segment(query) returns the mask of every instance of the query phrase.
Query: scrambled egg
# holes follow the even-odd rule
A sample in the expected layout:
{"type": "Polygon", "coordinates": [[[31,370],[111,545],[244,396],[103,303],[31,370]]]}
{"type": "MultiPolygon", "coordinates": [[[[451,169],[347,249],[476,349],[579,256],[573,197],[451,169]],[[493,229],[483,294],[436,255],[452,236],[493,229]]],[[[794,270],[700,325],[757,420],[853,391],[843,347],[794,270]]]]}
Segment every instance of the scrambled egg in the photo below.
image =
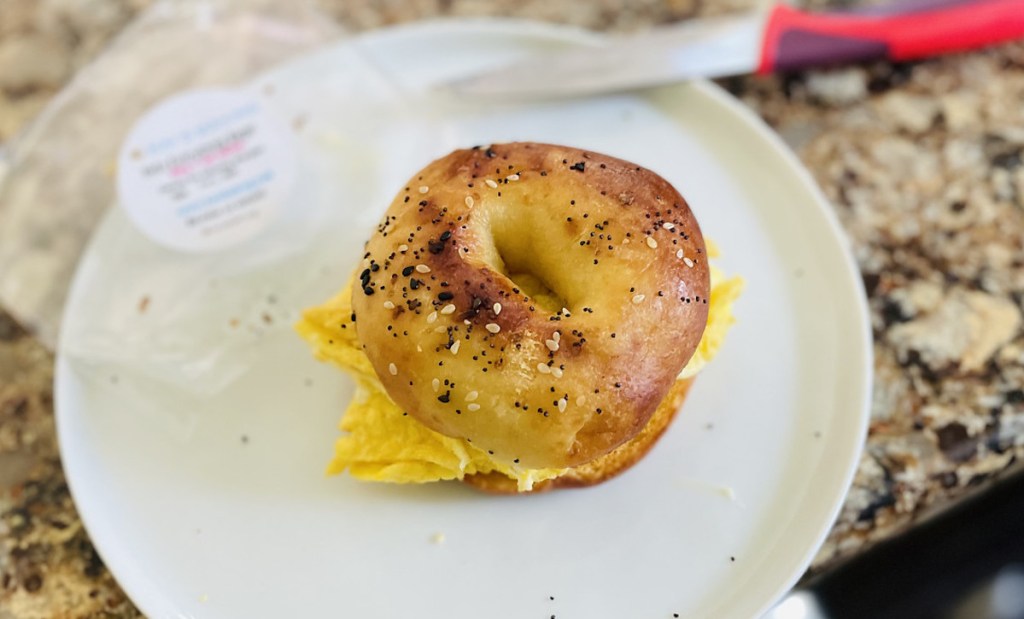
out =
{"type": "MultiPolygon", "coordinates": [[[[311,344],[318,359],[331,362],[351,374],[356,382],[355,396],[343,415],[339,428],[346,433],[336,443],[334,456],[327,469],[328,474],[337,474],[347,470],[354,477],[365,480],[398,483],[421,483],[458,479],[470,474],[498,472],[516,480],[520,492],[529,491],[536,483],[559,476],[564,469],[526,469],[493,460],[486,452],[463,440],[445,436],[430,429],[402,411],[386,394],[357,339],[351,306],[352,279],[340,293],[322,305],[306,311],[295,329],[311,344]]],[[[744,285],[740,277],[726,279],[719,269],[712,266],[708,324],[696,351],[679,376],[683,379],[697,374],[717,353],[730,326],[735,322],[732,307],[744,285]]],[[[713,258],[719,254],[713,243],[707,241],[708,255],[713,258]]]]}
{"type": "MultiPolygon", "coordinates": [[[[732,309],[744,286],[744,280],[740,277],[727,278],[715,265],[709,263],[711,285],[709,307],[708,322],[697,349],[680,374],[678,378],[688,378],[696,375],[717,353],[724,342],[726,333],[735,321],[732,309]]],[[[717,245],[709,239],[705,238],[706,249],[709,257],[713,259],[721,255],[717,245]]]]}

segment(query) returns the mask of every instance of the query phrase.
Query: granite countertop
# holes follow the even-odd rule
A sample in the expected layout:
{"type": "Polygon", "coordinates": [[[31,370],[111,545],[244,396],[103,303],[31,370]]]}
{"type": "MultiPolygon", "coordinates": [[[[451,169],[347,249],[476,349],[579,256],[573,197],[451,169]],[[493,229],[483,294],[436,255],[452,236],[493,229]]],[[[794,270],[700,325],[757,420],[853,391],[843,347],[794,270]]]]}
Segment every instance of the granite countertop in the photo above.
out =
{"type": "MultiPolygon", "coordinates": [[[[887,63],[779,77],[730,79],[721,83],[776,128],[817,178],[848,232],[869,294],[875,338],[876,380],[868,445],[846,504],[812,569],[822,570],[979,489],[1013,468],[1024,452],[1024,345],[1021,312],[1024,301],[1024,78],[1024,42],[980,52],[897,66],[887,63]]],[[[76,515],[61,469],[52,414],[52,356],[0,311],[0,618],[134,617],[139,615],[106,570],[76,515]]],[[[39,112],[66,81],[144,6],[148,0],[4,0],[0,18],[0,145],[39,112]]],[[[355,30],[437,15],[512,15],[619,31],[747,6],[746,0],[704,3],[697,0],[562,2],[543,0],[397,0],[390,2],[321,0],[324,9],[355,30]]]]}

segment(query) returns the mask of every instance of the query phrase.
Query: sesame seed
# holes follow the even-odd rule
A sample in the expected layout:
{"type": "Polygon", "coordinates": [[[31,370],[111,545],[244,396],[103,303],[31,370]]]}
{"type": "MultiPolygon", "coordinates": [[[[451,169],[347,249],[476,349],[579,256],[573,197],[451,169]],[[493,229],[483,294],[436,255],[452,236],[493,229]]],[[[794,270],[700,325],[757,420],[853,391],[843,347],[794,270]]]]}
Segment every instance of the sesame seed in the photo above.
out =
{"type": "Polygon", "coordinates": [[[397,367],[394,363],[390,363],[388,367],[389,373],[393,376],[397,375],[398,371],[397,367]]]}
{"type": "Polygon", "coordinates": [[[509,181],[516,181],[520,180],[520,176],[517,174],[513,174],[508,176],[505,178],[509,181]]]}
{"type": "Polygon", "coordinates": [[[684,258],[684,262],[686,266],[691,268],[694,267],[694,261],[689,258],[684,258]]]}
{"type": "Polygon", "coordinates": [[[398,247],[398,251],[401,253],[405,253],[409,249],[407,244],[403,244],[398,247]]]}
{"type": "Polygon", "coordinates": [[[432,311],[427,317],[427,323],[430,324],[436,321],[437,317],[437,313],[436,311],[432,311]]]}
{"type": "Polygon", "coordinates": [[[465,199],[465,203],[468,208],[473,208],[474,206],[474,199],[470,196],[466,196],[465,199]]]}
{"type": "Polygon", "coordinates": [[[563,307],[561,310],[561,312],[564,316],[569,317],[571,316],[571,314],[569,310],[567,308],[563,307]]]}
{"type": "Polygon", "coordinates": [[[557,405],[559,412],[564,412],[567,406],[567,402],[565,398],[564,397],[560,399],[559,398],[557,405]]]}
{"type": "Polygon", "coordinates": [[[557,352],[559,348],[559,344],[556,340],[551,339],[544,341],[548,349],[553,352],[557,352]]]}
{"type": "Polygon", "coordinates": [[[561,378],[563,375],[563,370],[556,366],[555,367],[551,367],[550,370],[551,374],[556,378],[561,378]]]}
{"type": "Polygon", "coordinates": [[[657,247],[658,246],[657,242],[654,238],[649,236],[646,240],[647,245],[652,249],[657,247]]]}
{"type": "Polygon", "coordinates": [[[473,390],[475,391],[470,391],[465,397],[466,402],[471,402],[475,401],[478,397],[479,395],[478,391],[473,390]]]}
{"type": "Polygon", "coordinates": [[[632,301],[634,304],[638,304],[642,302],[645,298],[645,295],[641,294],[636,294],[638,295],[633,296],[632,301]]]}
{"type": "Polygon", "coordinates": [[[501,314],[502,306],[501,304],[496,302],[493,306],[493,311],[496,316],[501,314]]]}
{"type": "Polygon", "coordinates": [[[430,267],[424,264],[420,264],[415,267],[416,271],[422,274],[430,273],[431,271],[430,267]]]}
{"type": "Polygon", "coordinates": [[[451,314],[455,312],[456,308],[454,304],[446,304],[440,311],[441,314],[446,315],[451,314]]]}
{"type": "Polygon", "coordinates": [[[496,188],[498,187],[498,183],[491,179],[486,179],[485,181],[486,185],[492,188],[496,188]]]}
{"type": "Polygon", "coordinates": [[[480,409],[481,408],[480,404],[472,403],[467,406],[467,407],[469,411],[476,411],[480,409]]]}
{"type": "Polygon", "coordinates": [[[453,355],[457,354],[461,344],[461,340],[455,340],[452,345],[450,349],[450,350],[453,355]]]}
{"type": "Polygon", "coordinates": [[[419,187],[419,193],[424,194],[428,192],[429,191],[429,187],[425,185],[419,187]]]}
{"type": "Polygon", "coordinates": [[[435,393],[439,391],[440,385],[440,380],[436,378],[434,378],[431,383],[432,387],[432,388],[435,393]]]}
{"type": "Polygon", "coordinates": [[[669,222],[665,222],[664,224],[663,222],[663,227],[667,230],[672,230],[675,228],[674,224],[673,224],[669,222]]]}
{"type": "Polygon", "coordinates": [[[495,323],[488,323],[485,327],[487,331],[494,334],[499,333],[501,329],[499,325],[495,323]]]}
{"type": "Polygon", "coordinates": [[[385,301],[383,305],[385,309],[394,309],[395,307],[394,303],[392,301],[388,300],[389,301],[385,301]]]}
{"type": "Polygon", "coordinates": [[[561,335],[559,331],[555,331],[553,334],[552,338],[556,343],[560,341],[561,335]]]}
{"type": "Polygon", "coordinates": [[[679,259],[681,259],[684,257],[684,253],[682,249],[678,249],[676,253],[676,257],[679,259]]]}
{"type": "Polygon", "coordinates": [[[537,365],[537,371],[542,374],[550,374],[551,372],[551,368],[545,364],[541,363],[537,365]]]}

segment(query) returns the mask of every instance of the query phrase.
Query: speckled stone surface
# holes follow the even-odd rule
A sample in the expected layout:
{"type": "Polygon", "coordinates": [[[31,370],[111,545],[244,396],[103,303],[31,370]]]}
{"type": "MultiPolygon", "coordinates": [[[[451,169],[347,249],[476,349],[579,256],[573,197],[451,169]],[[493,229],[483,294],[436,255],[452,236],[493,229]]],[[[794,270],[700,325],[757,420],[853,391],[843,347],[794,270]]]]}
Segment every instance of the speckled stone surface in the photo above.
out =
{"type": "Polygon", "coordinates": [[[1024,453],[1024,336],[1020,322],[1024,295],[1024,106],[1024,45],[1017,43],[978,53],[895,67],[883,65],[818,73],[773,81],[745,80],[730,83],[731,89],[782,133],[816,177],[849,233],[870,299],[875,342],[875,385],[869,441],[852,489],[836,525],[814,564],[820,568],[888,536],[963,496],[1013,467],[1024,453]]]}
{"type": "MultiPolygon", "coordinates": [[[[885,64],[772,78],[736,78],[722,83],[779,131],[817,178],[848,232],[869,293],[875,339],[876,379],[869,441],[848,500],[813,569],[825,569],[1006,474],[1024,454],[1024,337],[1021,324],[1024,281],[1024,44],[1010,44],[988,51],[899,66],[885,64]]],[[[61,471],[51,408],[52,356],[0,313],[0,619],[139,616],[101,563],[77,517],[61,471]]],[[[11,137],[147,2],[143,0],[0,0],[0,143],[11,137]]],[[[362,1],[322,0],[321,6],[355,30],[441,15],[514,15],[609,30],[630,30],[677,19],[746,7],[749,1],[668,0],[569,2],[550,0],[414,0],[362,1]]]]}

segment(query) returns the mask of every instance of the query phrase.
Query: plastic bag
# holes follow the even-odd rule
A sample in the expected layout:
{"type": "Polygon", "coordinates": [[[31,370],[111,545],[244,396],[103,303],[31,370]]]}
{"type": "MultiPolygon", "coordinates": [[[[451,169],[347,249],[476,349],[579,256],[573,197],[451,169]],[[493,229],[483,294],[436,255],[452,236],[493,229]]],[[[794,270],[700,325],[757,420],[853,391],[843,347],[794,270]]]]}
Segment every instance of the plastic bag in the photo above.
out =
{"type": "Polygon", "coordinates": [[[368,205],[386,204],[392,197],[374,193],[397,186],[409,171],[366,145],[388,133],[414,151],[419,129],[391,84],[353,45],[332,51],[319,67],[313,49],[340,38],[341,31],[301,4],[161,2],[140,17],[95,63],[82,72],[14,149],[11,172],[0,194],[0,300],[47,344],[57,342],[65,357],[102,371],[124,367],[198,395],[215,393],[247,370],[255,354],[245,354],[264,338],[291,331],[297,309],[330,295],[379,212],[368,205]],[[239,235],[221,235],[219,225],[205,228],[217,242],[195,235],[184,223],[236,208],[253,216],[251,201],[266,198],[272,193],[264,223],[239,235]],[[306,51],[298,70],[280,61],[306,51]],[[146,222],[161,210],[178,215],[146,222]],[[272,176],[273,190],[258,185],[272,176]],[[332,77],[328,84],[318,78],[327,71],[332,77]]]}
{"type": "Polygon", "coordinates": [[[69,85],[11,147],[6,178],[0,189],[0,302],[45,344],[55,346],[67,291],[80,256],[95,226],[114,201],[114,177],[117,153],[128,130],[143,112],[172,94],[192,88],[235,85],[284,60],[342,37],[342,30],[302,2],[221,2],[205,0],[160,1],[142,14],[92,63],[80,71],[69,85]]]}

